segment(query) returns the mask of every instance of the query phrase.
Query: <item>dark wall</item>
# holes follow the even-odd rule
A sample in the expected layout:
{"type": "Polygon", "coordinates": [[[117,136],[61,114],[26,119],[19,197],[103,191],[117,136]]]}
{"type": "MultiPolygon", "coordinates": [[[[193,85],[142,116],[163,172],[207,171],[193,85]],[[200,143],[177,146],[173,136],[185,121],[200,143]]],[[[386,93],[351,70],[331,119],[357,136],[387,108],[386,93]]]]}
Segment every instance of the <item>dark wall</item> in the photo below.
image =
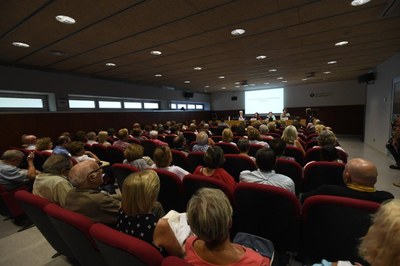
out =
{"type": "Polygon", "coordinates": [[[125,112],[121,113],[117,112],[69,113],[40,113],[0,114],[1,135],[0,140],[0,151],[1,153],[10,146],[21,146],[21,135],[26,134],[33,134],[39,137],[51,137],[54,142],[62,132],[67,131],[73,134],[78,130],[91,131],[106,130],[111,127],[117,130],[125,127],[130,130],[134,122],[140,122],[142,125],[154,123],[163,123],[169,120],[174,120],[178,122],[185,122],[194,119],[199,122],[203,120],[209,121],[210,117],[210,111],[182,111],[178,112],[125,112]]]}
{"type": "MultiPolygon", "coordinates": [[[[335,134],[358,135],[363,135],[364,133],[365,105],[350,105],[348,106],[335,106],[313,107],[312,110],[316,113],[316,117],[324,122],[325,125],[332,127],[335,134]]],[[[211,112],[212,116],[215,113],[219,119],[225,119],[229,116],[233,118],[238,116],[238,110],[225,110],[223,111],[215,111],[211,112]]],[[[293,116],[298,116],[301,118],[305,118],[305,107],[300,107],[296,108],[289,108],[289,113],[293,116]]]]}

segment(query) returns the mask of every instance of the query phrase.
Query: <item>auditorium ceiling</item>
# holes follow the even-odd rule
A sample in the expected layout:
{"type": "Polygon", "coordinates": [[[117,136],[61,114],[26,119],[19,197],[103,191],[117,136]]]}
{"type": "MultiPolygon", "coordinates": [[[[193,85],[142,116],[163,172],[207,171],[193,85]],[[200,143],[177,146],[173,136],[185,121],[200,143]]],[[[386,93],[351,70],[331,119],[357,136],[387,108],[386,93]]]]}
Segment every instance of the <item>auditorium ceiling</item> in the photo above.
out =
{"type": "Polygon", "coordinates": [[[20,0],[16,1],[0,1],[0,64],[4,65],[123,81],[196,92],[232,91],[347,80],[356,80],[358,76],[373,71],[374,67],[400,51],[400,22],[399,1],[374,0],[362,6],[352,6],[350,0],[194,0],[161,0],[155,1],[114,0],[110,1],[100,0],[20,0]],[[66,15],[75,19],[76,24],[63,24],[54,18],[59,15],[66,15]],[[234,29],[245,29],[244,35],[231,35],[234,29]],[[27,43],[29,47],[13,46],[14,42],[27,43]],[[334,44],[345,41],[349,43],[340,47],[334,44]],[[150,52],[159,51],[159,55],[150,52]]]}

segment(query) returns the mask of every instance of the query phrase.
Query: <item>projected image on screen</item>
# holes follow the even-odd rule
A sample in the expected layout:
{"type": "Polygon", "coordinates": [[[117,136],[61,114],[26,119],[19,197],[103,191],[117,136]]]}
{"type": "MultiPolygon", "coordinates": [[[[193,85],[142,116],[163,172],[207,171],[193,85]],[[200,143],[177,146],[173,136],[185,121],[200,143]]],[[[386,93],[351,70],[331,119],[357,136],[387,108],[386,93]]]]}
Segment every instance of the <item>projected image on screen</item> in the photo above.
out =
{"type": "Polygon", "coordinates": [[[245,91],[245,115],[252,115],[256,112],[261,114],[265,114],[270,111],[274,113],[281,113],[284,106],[284,88],[275,88],[277,89],[272,89],[249,91],[245,91]]]}

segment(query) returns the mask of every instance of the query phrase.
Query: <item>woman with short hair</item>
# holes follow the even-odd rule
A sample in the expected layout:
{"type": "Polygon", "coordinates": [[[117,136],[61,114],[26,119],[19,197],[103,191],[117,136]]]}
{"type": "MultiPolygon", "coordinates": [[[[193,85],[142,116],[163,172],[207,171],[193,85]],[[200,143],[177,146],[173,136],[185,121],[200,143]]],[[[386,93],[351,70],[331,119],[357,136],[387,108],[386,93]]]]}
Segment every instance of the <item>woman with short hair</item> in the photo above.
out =
{"type": "Polygon", "coordinates": [[[179,166],[171,165],[172,161],[172,154],[171,149],[167,146],[162,146],[155,149],[153,157],[155,163],[156,164],[151,167],[154,168],[163,169],[167,171],[171,172],[175,174],[182,180],[185,175],[189,174],[189,172],[179,166]]]}
{"type": "Polygon", "coordinates": [[[302,145],[298,139],[298,133],[296,127],[292,126],[294,125],[288,125],[284,130],[281,138],[286,142],[287,146],[293,146],[297,147],[305,156],[305,152],[304,149],[302,145]]]}
{"type": "Polygon", "coordinates": [[[133,166],[137,168],[142,171],[153,166],[154,164],[153,159],[152,161],[150,157],[144,156],[143,157],[144,149],[141,145],[135,144],[134,143],[129,145],[128,146],[124,151],[124,155],[125,159],[122,164],[128,164],[133,166]]]}

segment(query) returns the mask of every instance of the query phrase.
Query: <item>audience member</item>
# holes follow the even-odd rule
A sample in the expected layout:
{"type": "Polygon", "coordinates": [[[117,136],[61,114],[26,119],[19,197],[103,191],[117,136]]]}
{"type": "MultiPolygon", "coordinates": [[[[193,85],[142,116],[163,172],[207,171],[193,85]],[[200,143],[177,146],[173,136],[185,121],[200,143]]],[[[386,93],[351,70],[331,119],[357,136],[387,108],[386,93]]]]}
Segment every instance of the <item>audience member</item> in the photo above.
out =
{"type": "Polygon", "coordinates": [[[104,146],[111,146],[111,144],[112,143],[108,142],[108,132],[106,131],[100,131],[98,134],[98,144],[100,144],[104,146]]]}
{"type": "Polygon", "coordinates": [[[122,204],[118,216],[117,229],[124,233],[132,235],[153,245],[161,251],[163,255],[169,255],[182,256],[184,252],[168,223],[165,219],[160,219],[163,214],[158,210],[158,214],[155,210],[163,207],[156,201],[160,190],[160,181],[157,173],[151,170],[145,170],[145,171],[129,175],[124,182],[122,190],[122,204]]]}
{"type": "Polygon", "coordinates": [[[384,191],[377,191],[375,187],[378,174],[376,166],[371,162],[360,158],[356,158],[349,161],[346,165],[343,174],[343,179],[346,186],[330,185],[324,185],[312,191],[303,194],[302,201],[314,195],[329,195],[347,197],[378,202],[380,203],[386,200],[394,198],[394,197],[391,193],[384,191]]]}
{"type": "Polygon", "coordinates": [[[93,153],[84,149],[84,145],[83,143],[78,141],[73,141],[75,142],[70,143],[68,147],[68,149],[70,152],[74,160],[79,163],[84,161],[87,160],[95,161],[96,163],[100,163],[100,159],[93,153]]]}
{"type": "Polygon", "coordinates": [[[186,241],[185,246],[186,253],[185,260],[192,265],[270,265],[269,259],[250,249],[234,243],[230,242],[229,232],[232,225],[232,217],[233,211],[229,201],[225,194],[219,189],[202,188],[191,198],[188,204],[187,211],[188,222],[194,235],[189,237],[186,241]]]}
{"type": "Polygon", "coordinates": [[[87,141],[86,143],[90,145],[97,144],[98,144],[97,139],[97,134],[93,131],[91,131],[86,134],[87,141]]]}
{"type": "Polygon", "coordinates": [[[137,168],[142,171],[143,170],[147,169],[153,166],[154,164],[153,160],[149,157],[147,156],[143,156],[144,150],[144,149],[141,145],[135,144],[131,144],[125,149],[124,154],[125,159],[123,162],[124,164],[128,164],[133,166],[137,168]]]}
{"type": "Polygon", "coordinates": [[[153,157],[155,163],[155,167],[153,164],[153,168],[157,168],[166,170],[175,174],[182,180],[185,175],[189,174],[189,172],[179,166],[171,165],[172,161],[172,154],[170,148],[167,146],[162,146],[155,149],[153,157]]]}
{"type": "Polygon", "coordinates": [[[186,139],[185,138],[183,134],[180,134],[174,138],[173,143],[173,148],[182,152],[186,155],[188,155],[189,151],[187,147],[186,139]]]}
{"type": "Polygon", "coordinates": [[[292,179],[284,175],[275,173],[274,169],[276,164],[276,156],[272,149],[264,147],[257,151],[256,156],[256,164],[258,169],[254,171],[245,170],[241,172],[240,177],[240,182],[247,182],[254,183],[263,184],[280,187],[289,191],[295,193],[295,187],[294,183],[292,179]]]}
{"type": "Polygon", "coordinates": [[[264,141],[268,141],[273,139],[275,138],[269,135],[267,135],[269,131],[268,130],[268,126],[264,124],[261,124],[258,129],[260,134],[260,139],[264,141]]]}
{"type": "Polygon", "coordinates": [[[277,138],[270,141],[270,147],[274,152],[277,157],[278,158],[295,161],[295,158],[289,156],[285,156],[284,153],[286,146],[286,142],[281,138],[277,138]]]}
{"type": "Polygon", "coordinates": [[[128,141],[127,143],[128,137],[128,130],[127,128],[123,128],[119,130],[117,134],[118,140],[114,141],[113,146],[119,147],[123,149],[126,149],[129,145],[128,141]]]}
{"type": "Polygon", "coordinates": [[[75,136],[73,140],[74,141],[79,141],[85,143],[87,142],[86,133],[86,132],[82,130],[78,130],[75,134],[75,136]]]}
{"type": "Polygon", "coordinates": [[[117,195],[111,195],[106,192],[99,189],[100,186],[103,182],[103,172],[101,167],[93,161],[87,160],[73,166],[69,174],[69,179],[74,187],[67,194],[64,208],[83,214],[94,221],[110,225],[115,225],[117,220],[118,213],[121,203],[121,202],[117,195]]]}
{"type": "Polygon", "coordinates": [[[67,148],[71,142],[71,141],[70,137],[62,135],[57,139],[56,143],[56,147],[53,150],[53,154],[58,154],[62,155],[71,156],[71,155],[67,148]]]}
{"type": "Polygon", "coordinates": [[[35,150],[36,148],[37,137],[34,135],[22,135],[21,139],[22,141],[22,147],[26,149],[27,150],[35,150]]]}
{"type": "Polygon", "coordinates": [[[43,197],[50,201],[58,204],[62,207],[66,206],[65,205],[65,201],[67,193],[73,188],[72,184],[69,182],[67,177],[72,166],[69,156],[61,155],[52,154],[46,161],[43,165],[43,172],[37,176],[34,182],[33,187],[33,194],[43,197]]]}
{"type": "Polygon", "coordinates": [[[338,145],[336,136],[335,135],[332,131],[328,130],[324,130],[320,132],[317,138],[318,144],[318,145],[322,147],[323,146],[330,145],[335,146],[336,149],[344,151],[344,149],[339,146],[336,145],[338,145]]]}
{"type": "Polygon", "coordinates": [[[248,137],[250,144],[254,144],[261,145],[268,147],[269,147],[269,144],[267,142],[261,141],[260,140],[260,136],[259,132],[256,128],[252,127],[248,127],[247,131],[248,137]]]}
{"type": "Polygon", "coordinates": [[[53,143],[51,139],[52,138],[46,137],[42,137],[44,138],[39,138],[36,143],[36,150],[38,151],[53,152],[53,143]]]}
{"type": "Polygon", "coordinates": [[[305,156],[305,152],[304,149],[302,145],[298,139],[299,138],[298,136],[297,129],[292,125],[288,125],[284,130],[281,138],[286,142],[287,146],[292,146],[297,147],[305,156]]]}
{"type": "Polygon", "coordinates": [[[236,183],[233,177],[221,167],[225,161],[224,154],[223,150],[217,146],[210,146],[205,153],[204,156],[205,167],[200,165],[195,169],[194,174],[214,177],[219,180],[227,184],[232,191],[235,189],[236,183]]]}
{"type": "Polygon", "coordinates": [[[236,146],[237,144],[233,142],[233,133],[231,129],[229,128],[225,128],[222,132],[222,140],[219,142],[228,143],[236,146]]]}
{"type": "Polygon", "coordinates": [[[321,161],[334,162],[338,162],[342,163],[343,161],[339,159],[338,149],[336,149],[336,147],[332,145],[325,145],[321,147],[320,152],[320,157],[321,161]]]}
{"type": "Polygon", "coordinates": [[[155,130],[151,130],[149,134],[150,138],[150,140],[158,146],[162,146],[167,145],[168,147],[168,144],[167,143],[162,141],[158,139],[158,132],[155,130]]]}
{"type": "Polygon", "coordinates": [[[196,139],[196,144],[192,147],[192,151],[195,152],[206,152],[209,147],[208,140],[209,139],[207,133],[203,131],[202,131],[198,133],[196,139]]]}
{"type": "Polygon", "coordinates": [[[248,153],[250,149],[250,144],[248,139],[246,138],[242,138],[238,140],[237,147],[238,147],[240,152],[239,154],[243,155],[248,157],[254,161],[255,161],[255,157],[249,155],[248,153]]]}
{"type": "Polygon", "coordinates": [[[18,150],[7,150],[2,154],[0,162],[0,184],[4,186],[7,190],[11,190],[20,186],[24,185],[29,184],[34,180],[36,176],[39,172],[36,170],[33,162],[34,158],[34,154],[30,153],[27,157],[28,169],[22,169],[18,167],[22,162],[24,158],[24,153],[18,150]]]}

